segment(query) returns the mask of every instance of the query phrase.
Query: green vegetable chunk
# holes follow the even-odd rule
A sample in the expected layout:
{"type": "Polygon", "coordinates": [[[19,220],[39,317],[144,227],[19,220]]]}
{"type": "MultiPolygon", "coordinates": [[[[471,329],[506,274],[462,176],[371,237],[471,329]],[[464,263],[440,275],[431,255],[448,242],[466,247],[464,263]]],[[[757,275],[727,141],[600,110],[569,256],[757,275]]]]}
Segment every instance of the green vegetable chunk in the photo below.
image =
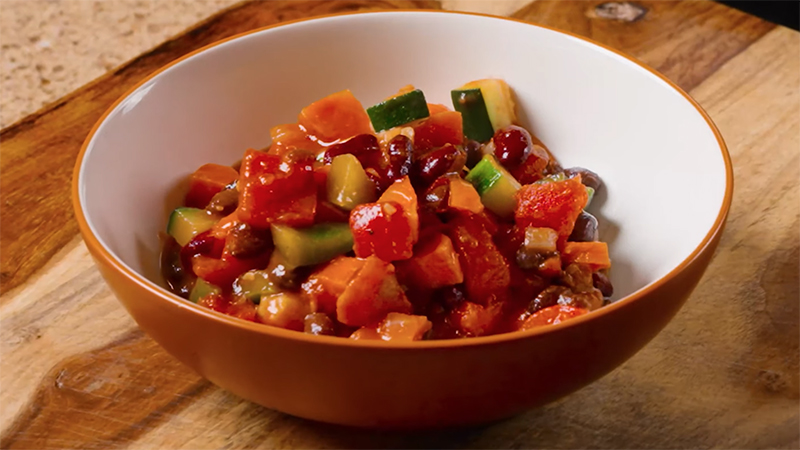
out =
{"type": "Polygon", "coordinates": [[[463,123],[463,128],[465,137],[483,143],[489,141],[492,137],[494,132],[480,88],[472,89],[459,89],[451,91],[451,96],[455,111],[461,112],[463,123]]]}
{"type": "Polygon", "coordinates": [[[375,201],[377,197],[374,184],[369,178],[356,156],[349,154],[343,154],[333,158],[327,180],[327,191],[328,201],[348,211],[361,204],[375,201]]]}
{"type": "Polygon", "coordinates": [[[516,204],[515,194],[520,189],[521,185],[496,159],[493,155],[485,155],[464,179],[472,184],[480,195],[483,205],[501,217],[507,218],[513,215],[516,204]]]}
{"type": "Polygon", "coordinates": [[[353,244],[353,236],[347,223],[324,223],[302,228],[294,228],[283,225],[272,224],[271,229],[275,247],[285,259],[286,263],[291,266],[296,267],[319,264],[352,250],[353,244]]]}
{"type": "Polygon", "coordinates": [[[219,294],[222,292],[221,288],[210,283],[198,277],[195,284],[190,293],[189,300],[194,303],[196,303],[202,298],[208,295],[213,294],[219,294]]]}
{"type": "Polygon", "coordinates": [[[202,209],[185,207],[179,207],[172,212],[169,218],[167,228],[167,233],[173,237],[177,241],[179,245],[184,246],[190,242],[196,235],[206,231],[213,227],[219,219],[202,209]]]}
{"type": "Polygon", "coordinates": [[[264,270],[251,270],[239,276],[233,283],[233,290],[234,294],[240,295],[258,304],[263,295],[271,295],[279,292],[279,288],[271,279],[268,272],[264,270]]]}
{"type": "Polygon", "coordinates": [[[421,90],[417,89],[410,92],[391,98],[371,107],[367,109],[367,113],[375,130],[378,132],[408,123],[429,116],[429,111],[424,95],[421,90]]]}

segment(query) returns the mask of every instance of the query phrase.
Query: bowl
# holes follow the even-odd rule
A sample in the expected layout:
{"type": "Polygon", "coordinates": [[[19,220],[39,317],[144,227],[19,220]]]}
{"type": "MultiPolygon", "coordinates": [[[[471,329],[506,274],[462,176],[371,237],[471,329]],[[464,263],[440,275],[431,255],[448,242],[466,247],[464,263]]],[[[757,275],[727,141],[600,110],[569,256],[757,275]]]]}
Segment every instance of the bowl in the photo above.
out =
{"type": "Polygon", "coordinates": [[[427,428],[478,424],[505,418],[565,396],[610,372],[641,349],[672,319],[702,276],[719,241],[733,193],[731,161],[718,130],[697,103],[666,78],[623,54],[571,34],[523,22],[475,14],[400,11],[345,14],[291,22],[246,33],[217,43],[179,59],[143,80],[102,117],[89,135],[77,161],[73,185],[74,208],[83,237],[105,280],[140,327],[170,354],[218,386],[253,402],[299,417],[346,425],[382,428],[427,428]],[[579,165],[597,171],[607,184],[589,209],[599,217],[601,238],[610,244],[616,298],[613,304],[568,322],[528,331],[469,339],[404,343],[359,341],[306,334],[238,320],[185,301],[163,289],[158,270],[159,231],[163,230],[168,212],[178,204],[185,178],[203,163],[233,164],[248,147],[263,148],[269,143],[269,129],[276,124],[294,122],[300,109],[314,100],[343,89],[351,89],[364,105],[371,105],[409,83],[423,89],[430,102],[449,104],[449,90],[472,79],[502,77],[514,88],[521,121],[549,146],[565,167],[579,165]]]}

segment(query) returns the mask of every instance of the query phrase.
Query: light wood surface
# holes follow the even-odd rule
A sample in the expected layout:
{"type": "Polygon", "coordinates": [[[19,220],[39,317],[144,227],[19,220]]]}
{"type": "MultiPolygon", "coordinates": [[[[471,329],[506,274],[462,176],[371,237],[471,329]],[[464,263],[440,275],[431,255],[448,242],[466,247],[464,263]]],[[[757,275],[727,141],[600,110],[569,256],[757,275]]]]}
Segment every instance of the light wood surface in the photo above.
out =
{"type": "Polygon", "coordinates": [[[610,18],[617,10],[596,2],[451,0],[442,2],[362,1],[257,2],[238,5],[0,132],[0,275],[0,448],[411,448],[702,448],[797,448],[800,444],[800,321],[798,309],[800,261],[800,93],[800,34],[711,2],[643,2],[646,13],[635,21],[610,18]],[[627,363],[596,383],[560,401],[506,421],[479,428],[411,434],[376,433],[313,423],[274,412],[240,399],[208,383],[170,357],[139,330],[105,286],[77,232],[69,198],[71,170],[81,142],[102,112],[140,78],[182,54],[226,36],[281,20],[359,8],[436,7],[502,14],[566,29],[610,45],[644,61],[688,89],[717,123],[730,149],[735,171],[734,201],[725,233],[706,275],[680,313],[658,337],[627,363]]]}

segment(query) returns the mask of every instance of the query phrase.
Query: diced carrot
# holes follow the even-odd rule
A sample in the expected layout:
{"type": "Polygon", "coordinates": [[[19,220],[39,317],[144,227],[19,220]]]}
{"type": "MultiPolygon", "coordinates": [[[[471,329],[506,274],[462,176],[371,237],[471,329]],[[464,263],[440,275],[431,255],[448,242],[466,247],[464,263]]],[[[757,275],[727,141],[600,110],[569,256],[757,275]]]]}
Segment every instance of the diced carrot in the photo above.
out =
{"type": "Polygon", "coordinates": [[[414,143],[415,153],[421,155],[432,149],[441,147],[447,144],[460,145],[463,143],[463,126],[461,114],[455,111],[440,112],[420,121],[410,124],[414,130],[414,143]]]}
{"type": "Polygon", "coordinates": [[[282,155],[288,151],[299,149],[309,151],[316,154],[322,150],[322,146],[311,139],[305,129],[302,128],[298,123],[278,125],[270,129],[270,133],[272,144],[269,150],[269,154],[282,155]]]}
{"type": "Polygon", "coordinates": [[[202,166],[195,171],[191,176],[189,182],[189,189],[185,199],[185,205],[190,207],[201,208],[205,208],[211,200],[213,196],[220,192],[228,185],[238,178],[238,173],[232,167],[210,163],[202,166]]]}
{"type": "Polygon", "coordinates": [[[413,315],[398,313],[389,313],[377,326],[363,327],[353,333],[349,338],[357,340],[362,339],[392,341],[414,341],[421,340],[424,336],[431,328],[432,324],[425,316],[413,315]]]}
{"type": "Polygon", "coordinates": [[[364,108],[350,90],[344,90],[330,95],[313,103],[302,110],[298,118],[299,124],[303,126],[307,132],[321,143],[330,143],[347,139],[360,134],[373,134],[370,120],[364,108]]]}
{"type": "Polygon", "coordinates": [[[462,283],[464,279],[458,256],[453,247],[452,240],[443,234],[439,233],[430,236],[415,247],[414,255],[411,259],[404,261],[398,261],[396,264],[398,276],[405,283],[419,289],[433,289],[462,283]]]}
{"type": "Polygon", "coordinates": [[[411,231],[411,240],[416,243],[419,236],[419,221],[418,202],[415,190],[408,176],[405,176],[401,179],[396,181],[388,187],[378,200],[378,203],[385,202],[396,202],[402,206],[404,216],[407,217],[411,231]]]}
{"type": "Polygon", "coordinates": [[[589,199],[579,175],[562,181],[536,183],[523,186],[516,194],[517,202],[515,213],[515,220],[518,227],[522,229],[529,227],[543,227],[555,229],[559,236],[559,247],[561,247],[573,230],[576,220],[589,199]]]}
{"type": "Polygon", "coordinates": [[[301,285],[301,289],[312,304],[316,304],[318,311],[330,314],[336,312],[336,302],[338,298],[345,290],[348,283],[364,265],[364,260],[352,257],[340,256],[331,261],[326,265],[310,276],[307,281],[301,285]]]}
{"type": "Polygon", "coordinates": [[[444,112],[448,112],[452,110],[446,106],[442,104],[436,104],[428,103],[429,115],[433,115],[444,112]]]}
{"type": "Polygon", "coordinates": [[[470,212],[476,214],[483,213],[484,207],[479,195],[472,184],[468,182],[456,175],[449,178],[449,188],[448,205],[450,208],[470,212]]]}
{"type": "Polygon", "coordinates": [[[345,290],[339,297],[336,304],[336,312],[338,321],[348,326],[365,326],[375,324],[389,313],[394,312],[411,313],[412,307],[396,278],[394,266],[374,256],[370,256],[364,260],[364,265],[349,282],[345,290]]]}
{"type": "Polygon", "coordinates": [[[529,317],[520,325],[519,330],[521,331],[543,326],[556,324],[579,316],[588,313],[586,309],[562,305],[554,305],[540,310],[529,317]]]}
{"type": "Polygon", "coordinates": [[[563,245],[562,256],[566,264],[573,263],[586,264],[592,268],[592,270],[605,269],[611,266],[607,243],[603,242],[568,242],[563,245]]]}

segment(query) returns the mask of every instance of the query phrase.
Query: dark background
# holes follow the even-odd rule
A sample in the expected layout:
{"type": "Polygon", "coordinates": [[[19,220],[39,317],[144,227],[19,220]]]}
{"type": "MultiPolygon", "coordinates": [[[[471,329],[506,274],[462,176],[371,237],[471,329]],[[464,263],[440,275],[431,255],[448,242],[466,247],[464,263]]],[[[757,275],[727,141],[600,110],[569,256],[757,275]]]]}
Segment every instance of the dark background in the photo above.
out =
{"type": "Polygon", "coordinates": [[[718,2],[759,17],[765,20],[775,23],[797,30],[800,28],[800,1],[796,0],[790,0],[786,1],[718,1],[718,2]]]}

